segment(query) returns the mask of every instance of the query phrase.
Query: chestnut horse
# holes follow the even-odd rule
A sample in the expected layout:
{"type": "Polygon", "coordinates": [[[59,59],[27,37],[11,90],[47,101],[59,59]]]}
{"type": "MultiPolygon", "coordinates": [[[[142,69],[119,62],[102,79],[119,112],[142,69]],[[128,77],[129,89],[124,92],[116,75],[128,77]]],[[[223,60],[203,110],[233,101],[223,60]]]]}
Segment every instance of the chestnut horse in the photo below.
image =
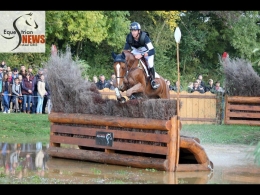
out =
{"type": "Polygon", "coordinates": [[[122,53],[117,55],[112,51],[112,56],[114,60],[113,66],[116,77],[115,90],[118,102],[125,103],[125,98],[119,93],[126,91],[126,96],[130,99],[142,98],[155,99],[170,99],[170,95],[169,88],[166,83],[164,78],[156,73],[155,81],[161,85],[157,89],[153,89],[151,85],[149,76],[147,68],[145,65],[144,58],[141,60],[135,58],[133,54],[129,51],[123,51],[122,53]]]}

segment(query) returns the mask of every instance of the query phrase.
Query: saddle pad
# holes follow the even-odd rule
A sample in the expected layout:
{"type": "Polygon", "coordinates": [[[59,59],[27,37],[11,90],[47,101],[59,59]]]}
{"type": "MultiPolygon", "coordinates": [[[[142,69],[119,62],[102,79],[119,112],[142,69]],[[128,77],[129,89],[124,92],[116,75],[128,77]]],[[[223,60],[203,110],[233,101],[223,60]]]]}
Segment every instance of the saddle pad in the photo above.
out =
{"type": "MultiPolygon", "coordinates": [[[[147,68],[141,60],[140,60],[143,67],[147,75],[148,78],[149,76],[147,68]]],[[[160,78],[160,76],[156,71],[155,74],[155,78],[160,78]]]]}

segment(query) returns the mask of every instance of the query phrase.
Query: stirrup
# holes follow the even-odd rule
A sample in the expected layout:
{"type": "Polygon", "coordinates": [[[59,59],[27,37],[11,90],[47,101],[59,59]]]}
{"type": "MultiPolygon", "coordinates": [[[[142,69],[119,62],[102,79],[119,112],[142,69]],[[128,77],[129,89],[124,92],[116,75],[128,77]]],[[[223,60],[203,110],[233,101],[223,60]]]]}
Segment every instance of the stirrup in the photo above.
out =
{"type": "Polygon", "coordinates": [[[153,89],[156,89],[161,85],[156,83],[155,82],[153,79],[151,82],[151,85],[153,89]]]}

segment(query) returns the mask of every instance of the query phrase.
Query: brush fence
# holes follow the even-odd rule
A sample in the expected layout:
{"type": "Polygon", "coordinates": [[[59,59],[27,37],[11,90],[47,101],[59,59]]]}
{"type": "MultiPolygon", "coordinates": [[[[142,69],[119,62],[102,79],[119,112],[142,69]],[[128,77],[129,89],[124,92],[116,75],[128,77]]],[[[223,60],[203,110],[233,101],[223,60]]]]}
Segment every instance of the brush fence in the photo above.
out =
{"type": "MultiPolygon", "coordinates": [[[[219,97],[215,94],[210,93],[212,92],[207,92],[202,94],[196,91],[192,93],[188,93],[187,91],[182,91],[179,93],[179,98],[182,104],[182,106],[180,110],[180,119],[183,125],[184,124],[220,124],[222,119],[221,118],[222,109],[221,102],[220,98],[222,98],[223,97],[219,97]]],[[[104,90],[99,90],[103,98],[116,99],[115,91],[107,88],[102,89],[104,90]]],[[[170,93],[170,99],[177,99],[178,97],[178,96],[177,92],[171,90],[170,93]]],[[[126,98],[127,101],[128,99],[127,95],[126,97],[126,92],[121,92],[122,96],[126,98]]]]}

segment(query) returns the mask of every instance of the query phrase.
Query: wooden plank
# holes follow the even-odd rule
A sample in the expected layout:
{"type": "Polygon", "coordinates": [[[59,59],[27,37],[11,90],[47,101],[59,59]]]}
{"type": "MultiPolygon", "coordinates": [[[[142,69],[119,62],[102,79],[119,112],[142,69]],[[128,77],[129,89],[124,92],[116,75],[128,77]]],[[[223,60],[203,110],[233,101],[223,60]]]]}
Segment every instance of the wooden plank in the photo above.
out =
{"type": "Polygon", "coordinates": [[[167,120],[163,120],[146,118],[137,118],[119,117],[100,115],[87,114],[77,113],[60,113],[52,112],[48,115],[49,121],[50,121],[54,123],[73,124],[85,124],[94,125],[119,127],[132,128],[147,129],[164,130],[168,131],[165,126],[167,120]]]}
{"type": "MultiPolygon", "coordinates": [[[[196,91],[192,93],[188,93],[187,91],[182,91],[181,93],[180,91],[179,97],[182,98],[194,98],[209,99],[216,99],[216,94],[212,94],[211,92],[207,92],[202,94],[196,91]]],[[[170,97],[171,99],[176,98],[177,98],[177,92],[173,91],[170,91],[170,97]]]]}
{"type": "MultiPolygon", "coordinates": [[[[117,99],[115,93],[115,91],[113,90],[107,89],[109,88],[105,88],[101,90],[99,90],[99,91],[103,98],[107,98],[106,97],[110,99],[117,99]]],[[[126,92],[121,92],[121,94],[124,98],[125,97],[126,100],[128,100],[128,97],[126,96],[126,92]]]]}
{"type": "Polygon", "coordinates": [[[230,124],[231,125],[235,124],[248,125],[260,126],[260,121],[246,120],[226,120],[225,124],[230,124]]]}
{"type": "Polygon", "coordinates": [[[54,124],[52,125],[51,126],[51,132],[64,133],[88,136],[94,136],[95,138],[97,131],[110,132],[114,134],[114,138],[121,139],[148,141],[164,143],[168,143],[170,139],[168,135],[169,134],[146,133],[130,131],[115,130],[109,129],[90,128],[86,127],[71,126],[65,125],[58,125],[54,124]]]}
{"type": "Polygon", "coordinates": [[[230,103],[243,103],[256,104],[258,103],[259,105],[260,101],[260,97],[254,97],[238,96],[228,96],[227,101],[230,103]]]}
{"type": "Polygon", "coordinates": [[[224,123],[227,124],[227,121],[231,119],[230,118],[228,115],[228,114],[230,103],[228,103],[228,99],[227,101],[228,97],[226,94],[225,99],[225,114],[224,123]]]}
{"type": "Polygon", "coordinates": [[[260,113],[256,113],[242,112],[232,112],[228,111],[227,113],[229,117],[233,117],[246,118],[256,118],[260,119],[260,113]]]}
{"type": "Polygon", "coordinates": [[[166,171],[164,165],[165,159],[157,158],[145,157],[128,155],[124,154],[112,153],[108,153],[96,151],[81,150],[77,149],[62,148],[54,147],[50,147],[47,151],[50,156],[70,159],[83,160],[101,163],[105,163],[115,165],[120,165],[133,167],[142,168],[144,169],[149,168],[158,170],[162,170],[166,171]]]}
{"type": "Polygon", "coordinates": [[[188,107],[187,106],[187,98],[180,98],[181,103],[180,114],[179,116],[186,116],[187,114],[188,107]]]}
{"type": "Polygon", "coordinates": [[[112,147],[108,146],[97,145],[94,139],[81,138],[69,137],[62,136],[50,135],[50,142],[57,143],[74,145],[91,147],[98,148],[110,149],[115,150],[127,151],[144,153],[157,154],[163,155],[167,155],[168,151],[167,147],[158,146],[154,145],[140,144],[141,143],[135,144],[136,143],[118,142],[113,141],[113,145],[112,147]]]}
{"type": "Polygon", "coordinates": [[[205,105],[205,99],[198,98],[198,118],[205,118],[205,112],[206,114],[205,105]]]}
{"type": "Polygon", "coordinates": [[[199,100],[197,97],[196,99],[192,99],[193,110],[192,111],[192,118],[199,118],[199,100]]]}
{"type": "Polygon", "coordinates": [[[185,121],[196,121],[199,122],[197,121],[204,122],[211,122],[215,123],[216,122],[216,118],[186,118],[180,117],[180,118],[182,122],[185,121]]]}
{"type": "Polygon", "coordinates": [[[259,106],[253,105],[236,105],[228,104],[228,109],[231,110],[236,110],[251,111],[259,111],[260,113],[260,104],[259,106]]]}

